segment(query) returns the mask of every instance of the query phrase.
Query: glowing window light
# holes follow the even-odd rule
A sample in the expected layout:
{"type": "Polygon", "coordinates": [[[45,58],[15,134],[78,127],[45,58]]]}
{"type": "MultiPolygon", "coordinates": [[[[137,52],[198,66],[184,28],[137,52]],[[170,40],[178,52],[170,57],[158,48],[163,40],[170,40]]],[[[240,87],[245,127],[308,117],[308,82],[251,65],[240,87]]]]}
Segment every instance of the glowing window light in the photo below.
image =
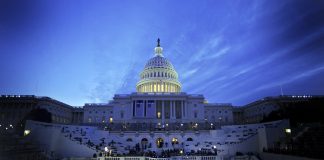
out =
{"type": "Polygon", "coordinates": [[[113,118],[111,116],[109,119],[110,124],[111,123],[113,122],[113,118]]]}
{"type": "Polygon", "coordinates": [[[286,130],[285,128],[285,132],[289,134],[291,133],[291,129],[287,128],[286,130]]]}
{"type": "Polygon", "coordinates": [[[157,117],[160,118],[161,116],[161,112],[157,112],[157,117]]]}
{"type": "Polygon", "coordinates": [[[183,150],[180,150],[180,154],[183,154],[183,150]]]}
{"type": "Polygon", "coordinates": [[[179,142],[178,141],[178,139],[176,138],[172,138],[172,142],[175,143],[179,142]]]}
{"type": "Polygon", "coordinates": [[[29,135],[31,131],[29,130],[25,130],[24,132],[24,136],[25,136],[29,135]]]}

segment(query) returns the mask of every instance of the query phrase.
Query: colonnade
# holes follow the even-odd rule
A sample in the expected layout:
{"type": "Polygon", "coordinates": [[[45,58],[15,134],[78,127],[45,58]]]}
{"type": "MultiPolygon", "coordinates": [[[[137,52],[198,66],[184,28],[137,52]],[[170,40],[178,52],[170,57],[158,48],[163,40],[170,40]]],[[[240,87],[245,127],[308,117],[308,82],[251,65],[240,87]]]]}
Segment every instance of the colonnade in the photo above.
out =
{"type": "Polygon", "coordinates": [[[179,92],[181,91],[181,87],[178,85],[173,83],[165,82],[151,82],[147,83],[137,86],[137,92],[179,92]]]}
{"type": "MultiPolygon", "coordinates": [[[[182,119],[187,117],[187,115],[186,102],[183,100],[155,100],[154,105],[151,107],[155,107],[155,116],[153,116],[157,119],[161,119],[163,123],[165,121],[163,120],[182,119]]],[[[135,107],[136,101],[135,99],[133,102],[134,103],[133,108],[133,116],[138,117],[140,116],[134,114],[140,112],[143,117],[142,118],[150,117],[151,114],[144,112],[148,112],[147,108],[148,106],[148,100],[140,100],[143,107],[135,107]]]]}

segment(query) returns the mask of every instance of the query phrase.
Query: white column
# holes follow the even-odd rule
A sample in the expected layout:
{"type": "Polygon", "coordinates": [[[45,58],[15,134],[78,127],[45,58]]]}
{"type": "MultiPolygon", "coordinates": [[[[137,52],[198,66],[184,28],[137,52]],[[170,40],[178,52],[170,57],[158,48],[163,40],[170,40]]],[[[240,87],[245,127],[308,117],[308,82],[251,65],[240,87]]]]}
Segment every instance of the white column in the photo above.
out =
{"type": "Polygon", "coordinates": [[[172,113],[173,115],[172,110],[172,101],[170,99],[170,119],[172,119],[172,113]]]}
{"type": "Polygon", "coordinates": [[[175,105],[175,101],[173,101],[173,111],[174,115],[173,118],[176,119],[176,112],[175,105]]]}
{"type": "Polygon", "coordinates": [[[162,117],[162,123],[164,123],[165,117],[164,104],[164,100],[162,100],[162,115],[161,113],[162,117]]]}
{"type": "Polygon", "coordinates": [[[184,117],[187,117],[187,113],[188,113],[186,106],[186,101],[182,101],[184,102],[184,117]]]}
{"type": "Polygon", "coordinates": [[[145,99],[144,101],[143,99],[143,117],[147,117],[145,116],[146,112],[145,114],[146,107],[145,104],[147,104],[145,99]]]}
{"type": "Polygon", "coordinates": [[[173,101],[170,101],[170,119],[173,119],[174,118],[173,114],[174,116],[174,112],[173,108],[174,106],[173,105],[173,101]]]}
{"type": "Polygon", "coordinates": [[[181,106],[182,118],[184,118],[184,101],[181,101],[181,106]]]}

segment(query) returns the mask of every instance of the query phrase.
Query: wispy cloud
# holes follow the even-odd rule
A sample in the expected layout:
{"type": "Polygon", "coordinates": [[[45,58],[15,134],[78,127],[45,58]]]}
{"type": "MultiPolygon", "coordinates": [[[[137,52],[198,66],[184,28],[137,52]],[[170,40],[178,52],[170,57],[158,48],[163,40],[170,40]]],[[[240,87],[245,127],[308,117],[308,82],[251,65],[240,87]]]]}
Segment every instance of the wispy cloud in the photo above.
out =
{"type": "Polygon", "coordinates": [[[191,76],[197,72],[198,70],[198,68],[193,68],[195,69],[192,69],[183,73],[182,73],[181,77],[184,79],[185,79],[191,76]]]}

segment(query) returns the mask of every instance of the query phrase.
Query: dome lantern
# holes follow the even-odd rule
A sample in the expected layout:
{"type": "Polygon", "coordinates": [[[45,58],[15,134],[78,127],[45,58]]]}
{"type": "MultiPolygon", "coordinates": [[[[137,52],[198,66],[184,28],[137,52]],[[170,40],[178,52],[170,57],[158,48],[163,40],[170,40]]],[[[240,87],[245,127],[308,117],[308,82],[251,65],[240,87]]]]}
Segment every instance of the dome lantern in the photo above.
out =
{"type": "Polygon", "coordinates": [[[164,48],[160,47],[160,40],[158,37],[157,42],[157,47],[155,47],[154,51],[155,49],[155,55],[160,56],[164,56],[162,55],[163,49],[164,48]]]}

